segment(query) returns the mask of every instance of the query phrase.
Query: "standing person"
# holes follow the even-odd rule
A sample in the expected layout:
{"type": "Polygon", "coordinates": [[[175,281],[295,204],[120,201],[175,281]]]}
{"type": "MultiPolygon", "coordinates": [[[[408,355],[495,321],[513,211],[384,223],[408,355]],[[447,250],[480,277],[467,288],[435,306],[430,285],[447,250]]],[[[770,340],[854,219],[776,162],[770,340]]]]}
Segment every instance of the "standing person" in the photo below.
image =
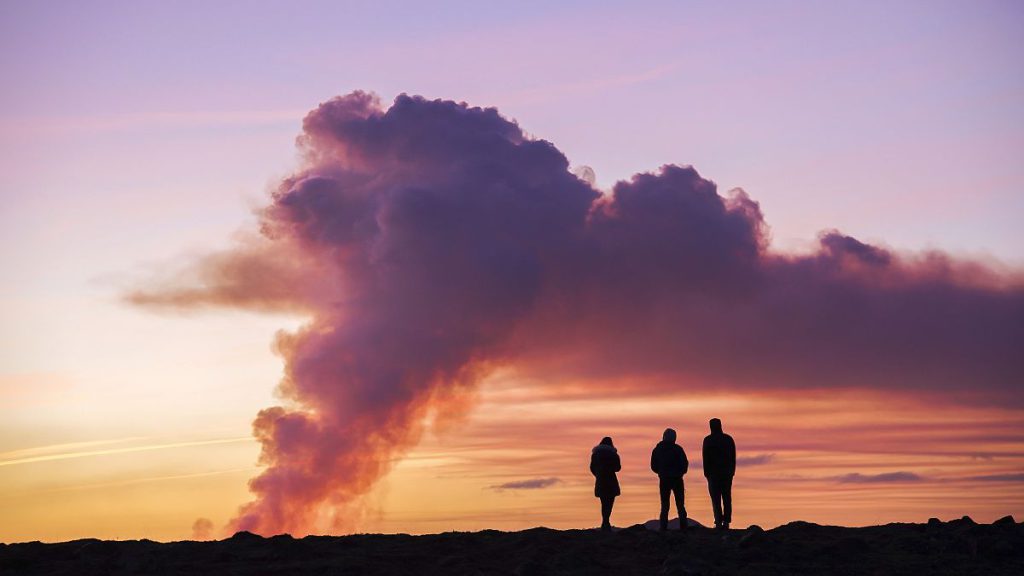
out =
{"type": "Polygon", "coordinates": [[[590,469],[595,478],[595,496],[599,498],[601,502],[602,525],[600,530],[611,531],[610,517],[615,499],[620,493],[620,487],[615,473],[621,470],[621,464],[619,456],[610,437],[605,437],[592,450],[590,469]]]}
{"type": "Polygon", "coordinates": [[[731,521],[732,505],[731,498],[731,488],[736,465],[736,450],[734,440],[730,435],[723,433],[721,420],[714,418],[709,421],[711,434],[704,438],[702,451],[704,474],[707,479],[709,492],[711,497],[716,528],[723,529],[728,529],[731,521]]]}
{"type": "Polygon", "coordinates": [[[675,443],[677,437],[675,430],[668,428],[663,432],[663,440],[656,445],[652,452],[651,459],[651,469],[659,476],[659,487],[661,504],[660,513],[660,529],[665,532],[668,528],[669,493],[674,494],[676,507],[679,519],[679,530],[684,531],[687,525],[687,515],[684,503],[684,494],[683,475],[688,471],[688,462],[685,452],[682,447],[675,443]]]}

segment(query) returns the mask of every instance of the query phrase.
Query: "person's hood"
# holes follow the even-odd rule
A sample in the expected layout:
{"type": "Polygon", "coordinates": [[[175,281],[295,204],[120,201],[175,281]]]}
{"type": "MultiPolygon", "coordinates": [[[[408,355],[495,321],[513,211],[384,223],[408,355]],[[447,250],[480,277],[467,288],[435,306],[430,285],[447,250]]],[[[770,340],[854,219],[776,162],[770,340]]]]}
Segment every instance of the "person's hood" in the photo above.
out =
{"type": "Polygon", "coordinates": [[[592,449],[592,453],[596,453],[600,451],[609,451],[613,453],[617,453],[617,449],[613,446],[609,445],[599,444],[592,449]]]}

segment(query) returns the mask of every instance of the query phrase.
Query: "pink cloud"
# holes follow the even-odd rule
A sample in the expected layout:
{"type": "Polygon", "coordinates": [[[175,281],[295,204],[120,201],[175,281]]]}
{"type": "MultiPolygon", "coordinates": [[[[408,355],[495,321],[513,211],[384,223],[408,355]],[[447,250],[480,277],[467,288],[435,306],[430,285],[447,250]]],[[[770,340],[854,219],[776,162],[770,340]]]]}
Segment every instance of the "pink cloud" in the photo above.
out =
{"type": "Polygon", "coordinates": [[[371,95],[358,92],[323,103],[306,117],[301,142],[303,168],[281,182],[261,216],[261,238],[197,262],[183,275],[129,293],[134,304],[182,309],[208,305],[305,312],[310,321],[296,333],[279,333],[275,346],[287,362],[279,390],[283,403],[260,412],[253,424],[265,470],[249,484],[256,499],[242,507],[230,527],[264,533],[306,533],[320,526],[351,528],[355,504],[408,448],[418,442],[426,419],[465,411],[481,378],[504,366],[543,377],[547,385],[575,385],[591,394],[648,393],[666,389],[776,391],[836,388],[960,395],[975,403],[1020,403],[1022,363],[1018,348],[1024,337],[1024,286],[1019,275],[937,253],[905,255],[831,231],[823,234],[816,252],[799,256],[768,251],[768,228],[757,203],[740,190],[723,195],[691,167],[669,165],[618,183],[607,197],[571,173],[565,156],[550,142],[530,138],[495,110],[402,95],[387,110],[371,95]]]}

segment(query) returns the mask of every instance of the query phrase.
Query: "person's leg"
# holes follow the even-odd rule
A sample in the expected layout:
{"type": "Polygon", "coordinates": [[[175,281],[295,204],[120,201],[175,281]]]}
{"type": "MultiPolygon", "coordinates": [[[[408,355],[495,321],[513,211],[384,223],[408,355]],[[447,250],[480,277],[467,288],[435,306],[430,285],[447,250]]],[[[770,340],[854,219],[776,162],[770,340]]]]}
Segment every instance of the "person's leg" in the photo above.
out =
{"type": "Polygon", "coordinates": [[[722,496],[721,483],[716,479],[708,477],[708,488],[712,504],[715,526],[720,527],[723,521],[723,514],[721,502],[722,496]]]}
{"type": "Polygon", "coordinates": [[[659,477],[660,509],[660,513],[659,517],[660,523],[660,528],[662,531],[667,530],[668,520],[669,498],[669,494],[672,488],[671,483],[668,479],[659,477]]]}
{"type": "Polygon", "coordinates": [[[679,522],[679,530],[685,530],[687,526],[687,513],[685,507],[683,479],[679,478],[674,480],[672,490],[674,493],[676,506],[679,522]]]}
{"type": "Polygon", "coordinates": [[[610,530],[611,526],[610,523],[610,519],[615,497],[611,496],[612,497],[602,497],[601,500],[602,525],[601,526],[602,530],[610,530]]]}
{"type": "Polygon", "coordinates": [[[724,508],[723,519],[724,528],[728,528],[731,521],[732,510],[731,493],[732,478],[730,477],[723,480],[721,490],[721,494],[724,508]]]}

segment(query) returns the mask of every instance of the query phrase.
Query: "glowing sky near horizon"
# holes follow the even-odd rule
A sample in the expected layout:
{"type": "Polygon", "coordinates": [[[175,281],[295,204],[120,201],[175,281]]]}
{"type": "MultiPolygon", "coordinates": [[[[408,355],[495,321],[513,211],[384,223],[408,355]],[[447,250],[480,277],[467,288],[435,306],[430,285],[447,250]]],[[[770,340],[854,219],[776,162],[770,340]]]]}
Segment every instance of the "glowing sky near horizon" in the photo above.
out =
{"type": "MultiPolygon", "coordinates": [[[[0,69],[8,80],[0,94],[0,296],[0,498],[0,541],[94,537],[187,538],[197,516],[222,524],[247,497],[245,481],[254,474],[257,446],[246,440],[255,412],[271,404],[282,363],[269,350],[274,331],[298,326],[299,318],[216,311],[180,316],[129,308],[117,299],[126,280],[218,246],[253,223],[251,208],[265,203],[266,188],[295,166],[294,142],[303,115],[322,100],[357,89],[374,90],[387,102],[402,91],[496,107],[530,133],[555,142],[574,164],[594,167],[600,187],[669,162],[692,164],[724,190],[741,186],[762,204],[777,251],[803,250],[829,227],[902,250],[936,248],[1017,268],[1024,264],[1024,161],[1024,67],[1024,10],[1014,2],[803,3],[549,3],[411,5],[380,3],[4,3],[0,5],[0,69]]],[[[438,530],[592,525],[595,508],[585,464],[590,447],[606,433],[616,438],[626,466],[616,524],[645,521],[657,513],[644,460],[663,426],[674,425],[693,460],[708,417],[721,416],[749,462],[737,477],[737,522],[771,525],[795,519],[854,525],[970,514],[984,520],[1024,512],[1024,416],[1019,409],[890,396],[796,397],[738,394],[619,399],[543,398],[526,383],[489,381],[466,419],[425,437],[368,498],[363,524],[367,530],[429,532],[438,530]],[[538,490],[495,489],[503,483],[557,477],[554,485],[538,490]],[[897,482],[877,481],[878,474],[909,472],[897,482]]],[[[710,515],[698,473],[688,476],[688,508],[706,524],[710,515]]]]}

